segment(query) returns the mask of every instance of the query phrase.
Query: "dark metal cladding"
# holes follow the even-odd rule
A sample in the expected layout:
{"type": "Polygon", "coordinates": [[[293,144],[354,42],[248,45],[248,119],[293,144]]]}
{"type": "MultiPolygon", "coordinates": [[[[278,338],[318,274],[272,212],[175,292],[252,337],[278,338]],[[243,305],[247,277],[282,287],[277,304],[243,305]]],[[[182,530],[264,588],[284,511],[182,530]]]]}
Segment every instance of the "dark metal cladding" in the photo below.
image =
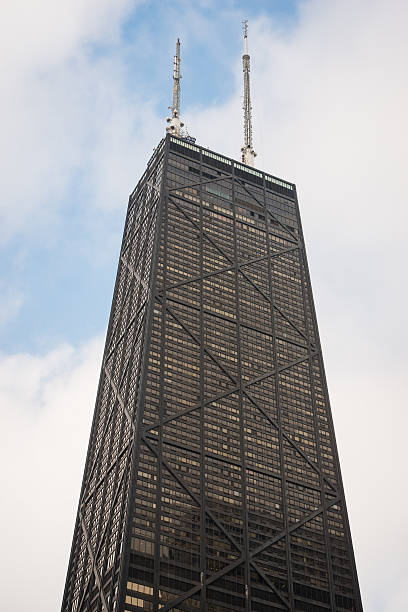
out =
{"type": "Polygon", "coordinates": [[[204,610],[211,612],[328,611],[362,611],[361,603],[298,208],[295,186],[169,134],[159,145],[130,200],[75,531],[62,608],[63,612],[204,610]]]}

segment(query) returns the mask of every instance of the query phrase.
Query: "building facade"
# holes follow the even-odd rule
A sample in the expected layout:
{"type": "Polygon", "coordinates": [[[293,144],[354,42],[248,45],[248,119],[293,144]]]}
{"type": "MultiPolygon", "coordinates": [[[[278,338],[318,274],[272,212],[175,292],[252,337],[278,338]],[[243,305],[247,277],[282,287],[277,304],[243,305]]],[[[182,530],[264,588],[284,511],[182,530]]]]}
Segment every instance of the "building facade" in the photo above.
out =
{"type": "Polygon", "coordinates": [[[130,197],[95,410],[62,607],[63,612],[170,610],[219,612],[316,611],[358,611],[362,609],[298,207],[294,185],[168,134],[157,148],[141,180],[130,197]]]}

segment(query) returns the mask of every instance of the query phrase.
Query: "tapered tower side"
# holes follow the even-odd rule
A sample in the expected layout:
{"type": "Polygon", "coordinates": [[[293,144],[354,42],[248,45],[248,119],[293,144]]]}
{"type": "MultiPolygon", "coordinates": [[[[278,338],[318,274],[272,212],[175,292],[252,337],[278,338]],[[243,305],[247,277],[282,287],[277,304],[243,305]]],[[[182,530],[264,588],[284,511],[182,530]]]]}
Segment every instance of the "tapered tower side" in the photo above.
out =
{"type": "Polygon", "coordinates": [[[158,242],[155,238],[160,199],[162,194],[165,141],[162,141],[134,192],[130,196],[106,341],[92,427],[62,605],[62,612],[101,610],[108,612],[119,609],[117,604],[120,581],[125,560],[124,550],[126,530],[129,521],[132,469],[135,453],[143,357],[148,336],[148,325],[154,255],[158,242]]]}

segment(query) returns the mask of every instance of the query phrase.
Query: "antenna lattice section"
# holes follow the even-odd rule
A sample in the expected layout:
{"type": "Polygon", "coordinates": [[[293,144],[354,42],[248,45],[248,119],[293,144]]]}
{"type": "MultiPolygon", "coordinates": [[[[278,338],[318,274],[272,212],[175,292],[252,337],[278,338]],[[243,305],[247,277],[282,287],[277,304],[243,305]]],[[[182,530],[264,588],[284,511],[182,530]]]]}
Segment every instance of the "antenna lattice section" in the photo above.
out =
{"type": "Polygon", "coordinates": [[[242,152],[242,161],[248,165],[253,166],[256,154],[253,149],[252,128],[252,110],[250,92],[250,57],[248,53],[247,46],[248,20],[243,20],[244,46],[244,53],[242,57],[243,63],[244,85],[244,98],[243,102],[244,118],[244,145],[241,150],[242,152]]]}

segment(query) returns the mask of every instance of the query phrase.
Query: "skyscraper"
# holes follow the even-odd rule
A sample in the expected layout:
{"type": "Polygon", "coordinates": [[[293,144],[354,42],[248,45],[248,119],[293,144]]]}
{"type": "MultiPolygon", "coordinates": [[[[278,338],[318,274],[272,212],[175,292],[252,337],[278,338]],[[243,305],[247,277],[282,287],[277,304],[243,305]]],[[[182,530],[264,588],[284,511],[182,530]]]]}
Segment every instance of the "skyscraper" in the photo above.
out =
{"type": "MultiPolygon", "coordinates": [[[[182,136],[179,112],[180,46],[175,57],[175,92],[167,136],[158,145],[140,181],[130,197],[95,410],[62,608],[63,612],[161,610],[205,610],[209,612],[302,610],[307,611],[362,610],[297,200],[295,185],[199,146],[182,136]]],[[[244,161],[253,163],[252,132],[248,130],[242,153],[244,161]]],[[[249,56],[244,52],[244,71],[249,71],[249,56]]]]}

